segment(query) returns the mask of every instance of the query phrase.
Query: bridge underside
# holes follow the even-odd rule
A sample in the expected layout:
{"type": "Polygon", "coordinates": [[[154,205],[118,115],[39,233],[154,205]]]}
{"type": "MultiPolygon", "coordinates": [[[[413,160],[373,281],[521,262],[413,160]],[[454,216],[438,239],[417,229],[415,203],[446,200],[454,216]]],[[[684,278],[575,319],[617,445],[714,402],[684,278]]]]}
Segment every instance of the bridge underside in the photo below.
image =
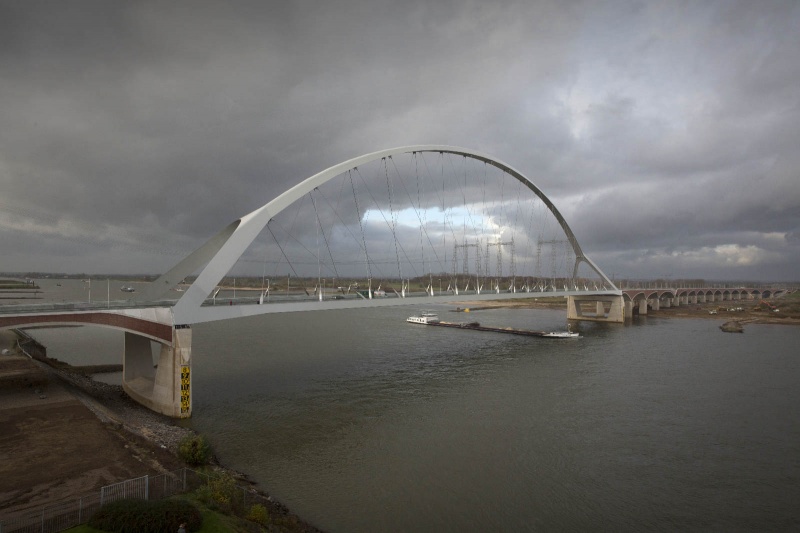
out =
{"type": "Polygon", "coordinates": [[[124,331],[123,371],[122,387],[133,399],[152,410],[174,418],[188,418],[191,414],[191,329],[186,326],[172,326],[172,310],[165,308],[141,308],[122,310],[97,310],[81,312],[36,313],[0,316],[0,329],[17,329],[40,326],[71,326],[80,325],[105,327],[124,331]],[[153,345],[158,346],[158,354],[154,362],[153,345]]]}
{"type": "Polygon", "coordinates": [[[22,328],[40,326],[62,326],[91,325],[135,332],[145,337],[161,342],[171,343],[173,336],[171,323],[164,323],[172,320],[168,309],[154,309],[152,310],[134,310],[139,314],[150,314],[154,316],[147,319],[127,314],[125,310],[115,311],[90,311],[78,313],[35,313],[16,315],[0,316],[0,329],[22,328]]]}

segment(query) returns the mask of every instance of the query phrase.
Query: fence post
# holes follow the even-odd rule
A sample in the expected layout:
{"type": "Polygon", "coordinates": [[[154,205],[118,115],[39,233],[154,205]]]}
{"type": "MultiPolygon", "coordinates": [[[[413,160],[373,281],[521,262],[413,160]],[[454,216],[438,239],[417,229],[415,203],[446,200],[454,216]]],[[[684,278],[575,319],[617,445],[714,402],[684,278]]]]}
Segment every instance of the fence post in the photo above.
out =
{"type": "Polygon", "coordinates": [[[145,500],[149,500],[149,475],[145,475],[145,500]]]}
{"type": "Polygon", "coordinates": [[[79,524],[82,523],[82,497],[80,497],[79,500],[79,511],[78,522],[79,524]]]}

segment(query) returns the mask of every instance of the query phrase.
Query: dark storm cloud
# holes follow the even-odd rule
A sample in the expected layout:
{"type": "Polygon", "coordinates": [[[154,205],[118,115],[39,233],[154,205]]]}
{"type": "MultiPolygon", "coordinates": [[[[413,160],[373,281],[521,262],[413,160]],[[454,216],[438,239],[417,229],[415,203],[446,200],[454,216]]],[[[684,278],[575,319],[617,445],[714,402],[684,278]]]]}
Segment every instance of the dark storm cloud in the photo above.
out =
{"type": "Polygon", "coordinates": [[[262,205],[302,179],[351,157],[392,146],[427,143],[460,145],[494,155],[524,173],[554,199],[589,254],[606,270],[644,277],[666,271],[695,270],[706,277],[796,278],[800,195],[798,139],[800,135],[799,7],[796,2],[643,3],[481,2],[8,2],[0,2],[0,245],[5,251],[0,270],[163,270],[176,261],[176,251],[188,251],[229,222],[262,205]]]}

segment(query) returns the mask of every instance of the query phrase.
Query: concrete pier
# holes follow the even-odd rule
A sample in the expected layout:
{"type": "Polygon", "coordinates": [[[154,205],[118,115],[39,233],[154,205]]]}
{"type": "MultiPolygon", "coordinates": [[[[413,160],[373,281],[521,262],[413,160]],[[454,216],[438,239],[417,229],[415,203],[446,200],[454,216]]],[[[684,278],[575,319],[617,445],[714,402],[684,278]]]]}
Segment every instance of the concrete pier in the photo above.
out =
{"type": "Polygon", "coordinates": [[[157,341],[129,332],[125,332],[125,344],[123,358],[123,375],[122,384],[124,391],[137,401],[154,411],[175,418],[187,418],[191,416],[192,403],[191,392],[191,342],[192,336],[190,327],[173,327],[173,344],[159,343],[158,365],[154,367],[152,344],[157,341]]]}
{"type": "Polygon", "coordinates": [[[586,296],[568,296],[567,301],[567,318],[570,320],[584,320],[604,322],[624,323],[625,315],[625,304],[621,295],[588,295],[586,296]],[[592,310],[584,314],[583,304],[589,307],[591,306],[592,310]]]}

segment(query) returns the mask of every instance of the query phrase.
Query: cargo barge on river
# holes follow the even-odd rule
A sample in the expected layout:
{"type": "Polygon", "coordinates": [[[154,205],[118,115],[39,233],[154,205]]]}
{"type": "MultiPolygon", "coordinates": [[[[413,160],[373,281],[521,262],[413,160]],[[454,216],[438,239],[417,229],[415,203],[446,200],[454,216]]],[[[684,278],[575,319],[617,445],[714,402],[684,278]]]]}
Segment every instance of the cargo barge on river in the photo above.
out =
{"type": "Polygon", "coordinates": [[[429,311],[425,311],[417,315],[411,316],[407,318],[407,322],[416,324],[472,330],[538,337],[547,338],[577,338],[580,334],[569,331],[539,331],[481,326],[479,322],[462,322],[458,323],[441,321],[436,313],[429,311]]]}

